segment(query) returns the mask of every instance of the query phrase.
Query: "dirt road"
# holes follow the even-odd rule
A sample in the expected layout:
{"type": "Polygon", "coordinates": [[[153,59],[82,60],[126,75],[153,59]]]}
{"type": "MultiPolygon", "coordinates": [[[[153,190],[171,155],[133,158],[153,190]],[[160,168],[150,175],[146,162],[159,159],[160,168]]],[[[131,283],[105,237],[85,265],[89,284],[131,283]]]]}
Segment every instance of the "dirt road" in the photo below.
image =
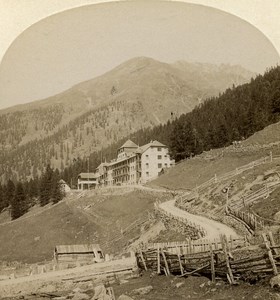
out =
{"type": "Polygon", "coordinates": [[[174,215],[175,216],[182,217],[198,225],[205,229],[206,234],[205,238],[212,240],[212,239],[219,238],[219,234],[224,234],[228,237],[232,236],[234,237],[238,236],[236,232],[231,228],[226,225],[213,220],[209,219],[205,217],[192,214],[180,209],[175,206],[175,200],[169,200],[171,201],[164,202],[160,204],[160,207],[166,211],[174,215]]]}

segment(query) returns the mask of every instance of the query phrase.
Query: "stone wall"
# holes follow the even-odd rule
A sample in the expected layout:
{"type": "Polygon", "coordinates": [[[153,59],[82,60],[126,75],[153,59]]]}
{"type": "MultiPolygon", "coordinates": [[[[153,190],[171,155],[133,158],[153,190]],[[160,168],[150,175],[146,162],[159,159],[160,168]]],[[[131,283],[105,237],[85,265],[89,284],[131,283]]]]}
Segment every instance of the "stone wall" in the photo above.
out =
{"type": "Polygon", "coordinates": [[[158,220],[161,220],[167,230],[171,230],[185,235],[187,240],[188,239],[195,240],[203,237],[205,234],[204,230],[198,226],[195,225],[190,223],[186,220],[182,218],[178,218],[173,216],[173,215],[165,213],[165,212],[159,209],[155,209],[155,214],[158,220]]]}

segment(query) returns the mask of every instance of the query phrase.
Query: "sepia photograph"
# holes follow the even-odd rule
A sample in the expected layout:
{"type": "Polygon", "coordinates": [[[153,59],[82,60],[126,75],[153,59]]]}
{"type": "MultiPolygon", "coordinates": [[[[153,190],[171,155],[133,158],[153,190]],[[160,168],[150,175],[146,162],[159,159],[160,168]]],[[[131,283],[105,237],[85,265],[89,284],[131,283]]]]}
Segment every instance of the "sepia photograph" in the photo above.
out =
{"type": "Polygon", "coordinates": [[[280,17],[280,0],[29,0],[0,0],[0,300],[179,300],[184,299],[280,300],[280,17]]]}

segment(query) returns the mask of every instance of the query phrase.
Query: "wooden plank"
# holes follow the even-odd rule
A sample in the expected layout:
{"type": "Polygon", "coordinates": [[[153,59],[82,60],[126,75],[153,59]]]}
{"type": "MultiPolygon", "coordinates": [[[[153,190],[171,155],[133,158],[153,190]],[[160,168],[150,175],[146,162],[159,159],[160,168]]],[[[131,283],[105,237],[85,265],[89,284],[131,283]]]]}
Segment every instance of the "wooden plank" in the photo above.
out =
{"type": "Polygon", "coordinates": [[[186,276],[191,275],[198,272],[203,270],[210,266],[210,264],[208,263],[206,264],[201,267],[194,270],[190,272],[187,272],[177,277],[182,277],[186,276]]]}
{"type": "Polygon", "coordinates": [[[272,252],[269,245],[269,240],[268,242],[267,237],[265,233],[262,234],[262,235],[266,248],[268,252],[269,259],[272,266],[273,271],[274,275],[278,275],[278,271],[273,258],[272,252]]]}
{"type": "Polygon", "coordinates": [[[276,246],[275,243],[272,232],[271,231],[267,234],[269,234],[270,243],[272,247],[270,247],[274,249],[273,250],[275,255],[279,255],[279,251],[278,251],[277,247],[274,246],[276,246]]]}
{"type": "Polygon", "coordinates": [[[157,253],[157,273],[160,274],[161,273],[160,258],[160,250],[158,246],[157,253]]]}
{"type": "Polygon", "coordinates": [[[140,251],[140,256],[144,266],[146,272],[148,270],[146,264],[145,259],[144,259],[142,251],[140,251]]]}
{"type": "Polygon", "coordinates": [[[210,250],[211,264],[211,278],[213,283],[217,282],[216,281],[215,274],[215,263],[213,251],[211,242],[209,245],[210,250]]]}
{"type": "Polygon", "coordinates": [[[227,277],[230,284],[236,284],[236,283],[233,277],[232,271],[230,266],[228,252],[228,248],[227,239],[225,235],[221,235],[220,237],[221,237],[222,248],[224,252],[225,259],[227,270],[227,277]]]}
{"type": "Polygon", "coordinates": [[[180,255],[178,253],[178,259],[181,273],[182,276],[184,274],[184,270],[182,264],[180,255]]]}
{"type": "Polygon", "coordinates": [[[170,275],[170,271],[168,265],[164,251],[161,251],[162,256],[164,260],[165,266],[166,271],[167,275],[170,275]]]}

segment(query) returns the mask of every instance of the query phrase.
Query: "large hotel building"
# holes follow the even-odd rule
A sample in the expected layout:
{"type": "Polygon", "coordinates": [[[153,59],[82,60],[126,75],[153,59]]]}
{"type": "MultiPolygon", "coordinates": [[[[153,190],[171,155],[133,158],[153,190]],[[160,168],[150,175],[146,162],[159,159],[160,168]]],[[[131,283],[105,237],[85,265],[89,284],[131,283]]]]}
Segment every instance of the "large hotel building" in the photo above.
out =
{"type": "Polygon", "coordinates": [[[158,177],[166,168],[170,168],[175,162],[171,160],[167,146],[157,141],[152,141],[149,143],[140,147],[130,140],[129,140],[117,150],[117,158],[107,163],[105,162],[100,164],[97,168],[95,173],[80,173],[78,179],[78,189],[82,190],[85,189],[90,189],[99,186],[130,185],[143,184],[158,177]]]}

